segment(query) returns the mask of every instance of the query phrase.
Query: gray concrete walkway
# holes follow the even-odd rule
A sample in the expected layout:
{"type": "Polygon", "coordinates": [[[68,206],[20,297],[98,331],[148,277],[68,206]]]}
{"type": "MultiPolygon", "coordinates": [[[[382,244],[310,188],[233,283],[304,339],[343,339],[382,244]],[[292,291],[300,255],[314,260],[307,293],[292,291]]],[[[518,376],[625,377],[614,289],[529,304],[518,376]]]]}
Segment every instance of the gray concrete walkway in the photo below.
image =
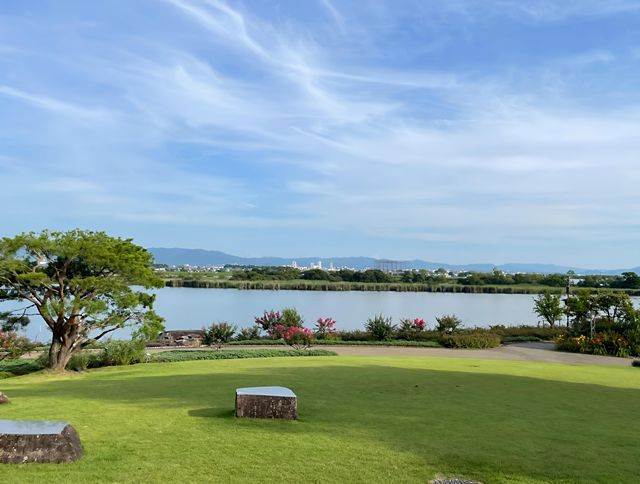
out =
{"type": "MultiPolygon", "coordinates": [[[[467,358],[546,362],[572,364],[610,365],[627,366],[631,365],[631,359],[605,356],[590,355],[555,351],[553,343],[519,343],[506,345],[492,349],[462,349],[380,346],[356,346],[338,345],[334,346],[324,345],[314,347],[333,351],[340,355],[359,356],[422,356],[456,358],[467,358]]],[[[228,346],[227,349],[241,349],[274,348],[274,346],[248,346],[228,346]]]]}

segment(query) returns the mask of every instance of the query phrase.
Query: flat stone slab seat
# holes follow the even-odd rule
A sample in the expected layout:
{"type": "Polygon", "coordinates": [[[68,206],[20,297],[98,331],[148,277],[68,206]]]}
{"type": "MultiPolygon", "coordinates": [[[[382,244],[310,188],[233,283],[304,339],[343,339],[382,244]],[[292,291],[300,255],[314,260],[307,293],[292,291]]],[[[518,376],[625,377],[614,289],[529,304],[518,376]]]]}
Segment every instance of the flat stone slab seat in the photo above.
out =
{"type": "Polygon", "coordinates": [[[48,421],[0,420],[0,463],[11,464],[34,463],[63,463],[75,461],[83,455],[83,449],[78,435],[74,428],[66,422],[48,421]]]}
{"type": "Polygon", "coordinates": [[[240,388],[236,389],[236,417],[262,418],[283,419],[297,419],[297,397],[289,388],[277,386],[260,387],[240,388]]]}

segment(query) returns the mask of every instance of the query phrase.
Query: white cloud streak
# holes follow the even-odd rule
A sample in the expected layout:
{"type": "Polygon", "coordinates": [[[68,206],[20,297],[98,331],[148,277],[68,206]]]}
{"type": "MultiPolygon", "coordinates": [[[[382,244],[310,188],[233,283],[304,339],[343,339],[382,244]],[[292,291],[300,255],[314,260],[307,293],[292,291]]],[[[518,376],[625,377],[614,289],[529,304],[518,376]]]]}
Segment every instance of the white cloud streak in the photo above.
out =
{"type": "MultiPolygon", "coordinates": [[[[618,54],[603,47],[549,60],[536,71],[526,71],[512,78],[498,74],[386,66],[374,62],[348,63],[302,27],[264,19],[219,0],[165,0],[166,12],[180,14],[189,27],[175,40],[161,35],[127,49],[105,49],[106,57],[85,62],[82,83],[100,85],[107,94],[86,108],[60,80],[57,90],[28,78],[24,84],[0,79],[0,98],[44,110],[50,115],[31,124],[9,123],[10,115],[0,117],[11,136],[28,146],[32,127],[39,132],[37,143],[51,158],[39,162],[26,150],[21,167],[14,164],[17,154],[0,150],[0,161],[11,168],[8,183],[20,183],[42,200],[56,195],[67,203],[69,220],[101,219],[132,224],[299,231],[302,239],[322,228],[357,233],[360,238],[460,243],[471,240],[486,244],[508,241],[529,244],[549,238],[598,241],[607,227],[620,227],[620,240],[638,240],[627,215],[638,208],[637,196],[640,106],[627,105],[607,110],[571,102],[571,89],[521,81],[525,77],[543,78],[547,69],[567,83],[584,67],[617,63],[618,54]]],[[[563,6],[540,1],[523,12],[529,18],[550,21],[578,14],[572,1],[563,6]]],[[[504,7],[523,15],[521,3],[507,2],[458,2],[446,8],[475,19],[473,10],[504,7]]],[[[329,0],[318,1],[346,39],[358,16],[343,14],[329,0]]],[[[585,14],[600,15],[635,10],[630,2],[616,2],[607,11],[590,2],[585,14]]],[[[77,59],[91,58],[91,53],[78,46],[77,59]]],[[[13,105],[10,114],[23,114],[13,105]]]]}

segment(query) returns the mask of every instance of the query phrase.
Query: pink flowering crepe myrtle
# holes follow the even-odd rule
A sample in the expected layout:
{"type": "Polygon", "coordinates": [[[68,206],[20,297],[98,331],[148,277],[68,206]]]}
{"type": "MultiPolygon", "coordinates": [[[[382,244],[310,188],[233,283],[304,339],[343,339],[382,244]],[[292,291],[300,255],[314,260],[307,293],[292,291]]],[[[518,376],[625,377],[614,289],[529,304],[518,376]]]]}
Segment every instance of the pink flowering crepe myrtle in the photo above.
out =
{"type": "Polygon", "coordinates": [[[318,319],[315,325],[315,334],[325,336],[338,336],[339,332],[335,329],[336,321],[331,316],[326,318],[318,318],[318,319]]]}
{"type": "Polygon", "coordinates": [[[296,349],[305,349],[310,347],[316,337],[310,329],[295,326],[287,327],[282,326],[280,337],[289,345],[296,349]]]}

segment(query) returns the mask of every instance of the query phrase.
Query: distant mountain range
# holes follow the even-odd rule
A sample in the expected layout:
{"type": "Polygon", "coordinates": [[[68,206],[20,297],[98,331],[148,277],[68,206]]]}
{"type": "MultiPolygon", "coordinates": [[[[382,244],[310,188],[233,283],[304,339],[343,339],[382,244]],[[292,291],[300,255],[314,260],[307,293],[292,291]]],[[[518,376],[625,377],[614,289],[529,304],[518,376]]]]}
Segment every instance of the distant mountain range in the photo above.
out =
{"type": "MultiPolygon", "coordinates": [[[[368,257],[335,257],[331,258],[315,257],[288,258],[276,257],[266,257],[248,258],[231,255],[220,251],[197,249],[173,248],[149,248],[157,264],[178,265],[209,266],[238,265],[271,266],[291,265],[294,260],[300,266],[307,266],[321,262],[323,268],[328,268],[331,264],[335,267],[348,267],[356,269],[377,268],[382,260],[368,257]]],[[[565,273],[571,270],[580,275],[592,274],[596,275],[617,275],[628,271],[640,273],[640,267],[625,269],[589,269],[549,264],[509,263],[500,265],[488,264],[468,264],[456,265],[439,262],[432,262],[416,259],[402,262],[402,268],[435,270],[441,268],[451,271],[466,271],[489,272],[495,268],[510,273],[520,272],[548,274],[553,273],[565,273]]]]}

